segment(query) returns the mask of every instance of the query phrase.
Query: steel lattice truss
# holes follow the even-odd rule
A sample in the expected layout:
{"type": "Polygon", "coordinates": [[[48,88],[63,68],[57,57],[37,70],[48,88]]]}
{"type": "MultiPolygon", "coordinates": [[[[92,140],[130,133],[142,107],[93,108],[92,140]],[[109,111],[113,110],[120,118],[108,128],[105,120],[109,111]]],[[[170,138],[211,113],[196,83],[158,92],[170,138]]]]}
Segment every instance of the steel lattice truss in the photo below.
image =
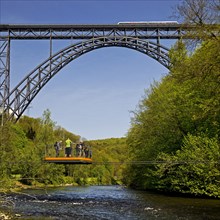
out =
{"type": "Polygon", "coordinates": [[[41,89],[56,73],[73,60],[82,55],[88,52],[99,48],[116,46],[119,47],[125,47],[136,50],[149,56],[156,60],[167,68],[170,68],[170,61],[168,55],[169,49],[160,45],[160,39],[177,39],[184,37],[186,28],[181,29],[181,25],[177,24],[160,24],[156,25],[0,25],[0,107],[6,114],[10,113],[8,119],[11,120],[18,120],[36,95],[41,89]],[[19,40],[20,39],[47,39],[51,41],[54,39],[82,39],[80,43],[74,44],[66,48],[51,56],[31,72],[10,92],[10,40],[19,40]],[[154,42],[148,41],[153,40],[154,42]]]}
{"type": "Polygon", "coordinates": [[[3,101],[1,105],[1,103],[4,99],[4,98],[8,96],[10,91],[9,84],[10,86],[10,63],[9,65],[10,59],[9,60],[10,52],[10,41],[7,39],[2,39],[0,38],[0,105],[1,109],[0,110],[0,115],[4,109],[4,105],[8,106],[6,105],[9,103],[4,103],[3,101]]]}
{"type": "Polygon", "coordinates": [[[188,27],[181,28],[181,25],[177,24],[140,25],[133,25],[128,25],[0,25],[0,31],[2,37],[8,37],[9,34],[11,39],[51,39],[49,38],[58,39],[89,39],[99,37],[114,36],[118,36],[137,37],[140,39],[177,39],[185,35],[185,31],[188,27]]]}

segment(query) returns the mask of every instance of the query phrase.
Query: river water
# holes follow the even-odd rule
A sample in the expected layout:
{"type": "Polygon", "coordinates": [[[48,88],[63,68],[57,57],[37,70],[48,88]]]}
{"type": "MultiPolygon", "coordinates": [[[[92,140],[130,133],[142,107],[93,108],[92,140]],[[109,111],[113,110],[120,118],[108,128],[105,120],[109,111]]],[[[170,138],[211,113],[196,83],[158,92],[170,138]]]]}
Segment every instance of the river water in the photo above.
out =
{"type": "Polygon", "coordinates": [[[125,188],[121,186],[97,186],[81,187],[65,186],[67,187],[62,187],[42,189],[33,189],[23,190],[20,194],[7,195],[7,198],[11,205],[10,209],[14,216],[18,216],[14,219],[42,219],[47,220],[56,219],[92,220],[150,220],[154,219],[175,220],[179,219],[182,220],[195,220],[220,219],[220,200],[208,199],[189,198],[175,197],[143,191],[137,191],[125,188]]]}

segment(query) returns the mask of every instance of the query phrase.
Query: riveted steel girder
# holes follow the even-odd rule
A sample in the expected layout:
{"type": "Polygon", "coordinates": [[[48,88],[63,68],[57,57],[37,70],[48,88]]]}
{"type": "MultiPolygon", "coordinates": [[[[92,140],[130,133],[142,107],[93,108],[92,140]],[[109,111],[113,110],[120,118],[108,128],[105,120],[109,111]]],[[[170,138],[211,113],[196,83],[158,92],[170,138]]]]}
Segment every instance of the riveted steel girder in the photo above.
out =
{"type": "Polygon", "coordinates": [[[184,36],[186,31],[189,27],[184,27],[179,24],[147,24],[143,25],[139,24],[130,24],[128,25],[0,25],[0,32],[3,37],[8,37],[8,33],[11,39],[89,39],[98,37],[123,36],[132,37],[136,37],[140,39],[157,39],[158,37],[161,39],[178,39],[184,36]]]}

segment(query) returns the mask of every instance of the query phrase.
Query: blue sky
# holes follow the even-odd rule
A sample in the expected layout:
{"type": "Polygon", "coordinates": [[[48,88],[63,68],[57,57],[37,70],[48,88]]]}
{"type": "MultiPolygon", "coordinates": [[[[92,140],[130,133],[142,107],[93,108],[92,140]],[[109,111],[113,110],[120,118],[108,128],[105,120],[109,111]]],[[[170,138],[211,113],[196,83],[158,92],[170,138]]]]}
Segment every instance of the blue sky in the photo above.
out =
{"type": "MultiPolygon", "coordinates": [[[[95,50],[76,59],[58,73],[40,92],[32,102],[30,108],[24,113],[32,117],[41,117],[44,110],[49,109],[52,115],[52,120],[69,131],[91,140],[115,137],[121,137],[125,136],[130,126],[130,120],[132,116],[131,111],[135,110],[145,91],[154,80],[159,81],[161,77],[167,74],[168,70],[156,61],[149,57],[133,50],[118,48],[106,48],[95,50]]],[[[118,1],[102,0],[96,1],[52,0],[48,1],[44,0],[23,0],[25,1],[0,0],[0,24],[115,24],[121,21],[151,21],[174,20],[171,16],[175,7],[180,1],[172,0],[118,1]]],[[[49,42],[44,40],[34,41],[23,40],[21,41],[12,41],[11,46],[11,89],[32,70],[49,56],[49,42]]],[[[69,40],[57,40],[53,42],[53,52],[56,52],[65,47],[73,43],[69,40]]],[[[169,45],[175,42],[165,41],[164,45],[169,45]]]]}

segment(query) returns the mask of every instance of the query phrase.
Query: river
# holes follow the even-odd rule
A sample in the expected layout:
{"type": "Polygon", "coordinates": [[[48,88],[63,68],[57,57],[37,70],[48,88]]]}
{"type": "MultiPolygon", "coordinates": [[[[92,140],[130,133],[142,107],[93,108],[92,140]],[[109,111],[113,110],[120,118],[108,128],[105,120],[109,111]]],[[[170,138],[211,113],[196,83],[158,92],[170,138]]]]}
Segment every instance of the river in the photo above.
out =
{"type": "Polygon", "coordinates": [[[42,219],[46,220],[57,219],[66,220],[70,219],[79,220],[152,220],[156,219],[173,220],[189,220],[209,220],[220,219],[220,200],[211,199],[191,198],[176,197],[158,194],[150,192],[133,190],[125,188],[121,186],[97,186],[79,187],[68,186],[63,187],[40,189],[27,189],[18,194],[7,195],[8,205],[6,209],[12,212],[14,216],[18,216],[14,219],[42,219]]]}

